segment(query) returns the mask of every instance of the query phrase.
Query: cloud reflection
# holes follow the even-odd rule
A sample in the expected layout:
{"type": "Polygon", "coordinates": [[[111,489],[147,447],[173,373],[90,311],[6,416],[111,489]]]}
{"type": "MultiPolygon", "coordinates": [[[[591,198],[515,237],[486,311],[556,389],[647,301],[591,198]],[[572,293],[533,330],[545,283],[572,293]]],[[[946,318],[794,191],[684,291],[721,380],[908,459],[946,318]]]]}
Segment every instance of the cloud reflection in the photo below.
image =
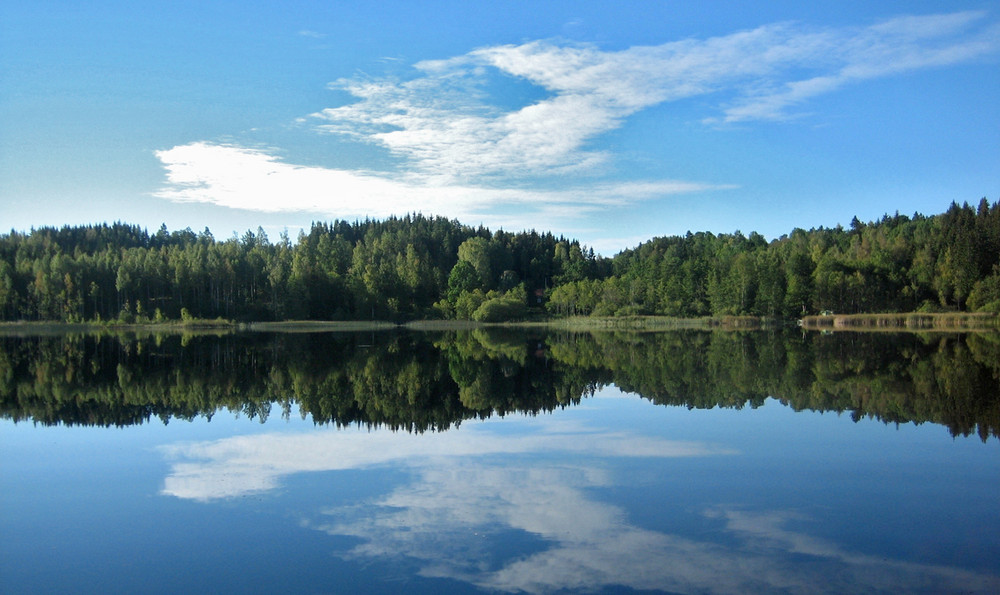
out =
{"type": "Polygon", "coordinates": [[[594,456],[655,457],[682,457],[733,454],[731,450],[708,444],[629,435],[622,432],[597,431],[577,424],[549,420],[532,427],[542,431],[528,435],[501,435],[488,430],[502,423],[495,421],[489,425],[467,426],[460,431],[428,434],[406,434],[387,431],[349,430],[327,430],[304,434],[268,434],[229,437],[221,440],[165,446],[162,450],[168,458],[175,459],[169,476],[165,480],[163,494],[202,501],[241,496],[270,490],[277,487],[282,477],[301,472],[358,469],[390,464],[417,466],[428,459],[456,458],[502,454],[551,453],[576,453],[594,456]]]}
{"type": "Polygon", "coordinates": [[[607,457],[685,457],[736,454],[720,446],[609,432],[551,419],[534,419],[530,425],[509,419],[465,426],[459,431],[419,435],[377,431],[324,430],[308,434],[243,436],[171,446],[164,451],[175,461],[162,493],[204,501],[272,490],[288,475],[308,471],[331,471],[392,465],[410,472],[412,481],[374,499],[305,513],[304,525],[330,534],[357,538],[359,544],[342,554],[346,559],[415,562],[420,576],[456,580],[484,589],[503,592],[547,593],[561,590],[584,591],[621,586],[636,589],[702,593],[982,592],[1000,592],[1000,578],[948,567],[895,561],[850,551],[797,529],[810,521],[785,511],[752,511],[729,507],[710,508],[695,514],[721,538],[716,542],[659,532],[633,524],[625,508],[598,499],[595,494],[624,482],[619,470],[607,457]]]}
{"type": "Polygon", "coordinates": [[[331,534],[357,537],[363,542],[348,553],[348,558],[417,560],[422,576],[460,580],[484,589],[507,592],[547,593],[561,590],[586,591],[612,586],[683,593],[732,593],[974,592],[992,593],[1000,586],[1000,579],[948,567],[900,562],[845,551],[836,545],[785,527],[796,516],[789,513],[712,509],[704,511],[705,518],[721,522],[720,532],[736,545],[700,541],[646,529],[630,524],[626,510],[592,498],[592,489],[613,485],[613,478],[601,469],[560,465],[485,467],[475,463],[454,461],[444,467],[428,465],[420,467],[418,480],[364,507],[329,508],[312,526],[331,534]],[[538,551],[507,560],[493,561],[490,545],[502,545],[504,533],[514,530],[535,537],[538,551]]]}

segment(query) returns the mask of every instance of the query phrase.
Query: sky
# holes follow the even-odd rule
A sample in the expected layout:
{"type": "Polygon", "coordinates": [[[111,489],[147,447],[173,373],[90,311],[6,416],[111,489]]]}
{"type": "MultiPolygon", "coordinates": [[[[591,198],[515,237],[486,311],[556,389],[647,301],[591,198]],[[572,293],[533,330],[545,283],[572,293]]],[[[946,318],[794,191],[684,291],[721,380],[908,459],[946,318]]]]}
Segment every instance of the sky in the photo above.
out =
{"type": "Polygon", "coordinates": [[[573,237],[607,257],[654,237],[702,231],[760,233],[771,240],[793,230],[874,220],[886,214],[939,213],[956,203],[1000,199],[1000,1],[781,2],[663,1],[621,2],[327,1],[321,2],[38,2],[11,1],[0,5],[0,230],[124,221],[148,228],[210,230],[219,239],[262,227],[273,241],[286,229],[293,239],[314,221],[352,220],[418,213],[514,232],[530,228],[573,237]]]}

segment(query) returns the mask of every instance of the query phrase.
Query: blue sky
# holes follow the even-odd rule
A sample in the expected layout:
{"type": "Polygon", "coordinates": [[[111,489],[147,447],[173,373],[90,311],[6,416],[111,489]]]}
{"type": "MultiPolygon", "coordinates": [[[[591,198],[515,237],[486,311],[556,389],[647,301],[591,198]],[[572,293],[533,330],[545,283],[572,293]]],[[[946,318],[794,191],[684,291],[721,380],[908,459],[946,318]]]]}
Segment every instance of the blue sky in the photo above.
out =
{"type": "Polygon", "coordinates": [[[37,226],[125,221],[148,227],[211,229],[218,239],[261,226],[274,238],[285,228],[294,236],[311,222],[422,212],[513,231],[532,227],[575,237],[608,256],[652,237],[696,231],[760,233],[771,239],[798,227],[832,226],[894,213],[939,213],[953,201],[997,200],[1000,179],[1000,2],[768,2],[746,7],[739,2],[326,2],[9,2],[0,7],[0,229],[26,230],[37,226]]]}

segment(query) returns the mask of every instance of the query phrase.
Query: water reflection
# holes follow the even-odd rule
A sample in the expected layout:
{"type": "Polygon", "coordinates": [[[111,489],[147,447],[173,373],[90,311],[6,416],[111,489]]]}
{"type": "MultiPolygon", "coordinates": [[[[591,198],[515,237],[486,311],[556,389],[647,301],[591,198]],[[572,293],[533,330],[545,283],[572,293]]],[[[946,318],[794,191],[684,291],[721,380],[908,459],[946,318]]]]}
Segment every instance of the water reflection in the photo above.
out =
{"type": "Polygon", "coordinates": [[[1,574],[16,592],[66,591],[79,569],[106,568],[96,592],[113,591],[119,583],[176,585],[177,568],[203,568],[174,591],[222,591],[240,579],[245,590],[312,592],[325,589],[438,592],[463,589],[539,593],[631,588],[683,592],[999,592],[996,438],[1000,433],[1000,343],[995,335],[932,335],[679,332],[656,334],[542,334],[477,332],[437,333],[175,336],[65,336],[0,339],[0,411],[5,418],[37,424],[6,423],[2,528],[1,574]],[[122,429],[47,427],[59,425],[130,426],[122,429]],[[807,410],[844,412],[843,417],[795,412],[807,410]],[[204,421],[231,411],[241,419],[204,421]],[[907,424],[895,428],[850,419],[907,424]],[[299,566],[277,562],[290,552],[299,566]],[[982,437],[952,441],[947,434],[982,437]],[[624,399],[612,383],[634,394],[624,399]]]}
{"type": "MultiPolygon", "coordinates": [[[[176,497],[204,500],[232,497],[274,488],[294,473],[393,468],[409,479],[385,493],[370,498],[324,505],[320,495],[314,510],[299,511],[304,526],[336,536],[355,538],[358,544],[339,554],[345,559],[362,563],[378,560],[416,566],[419,576],[454,580],[491,591],[541,593],[560,591],[592,591],[607,587],[676,592],[732,593],[751,592],[995,592],[1000,586],[999,578],[947,566],[904,562],[848,550],[807,533],[814,520],[799,512],[710,505],[678,514],[693,514],[712,529],[697,537],[649,529],[634,522],[624,504],[609,502],[600,495],[634,479],[621,470],[620,457],[644,459],[740,457],[739,452],[722,444],[665,440],[656,436],[628,435],[599,424],[604,412],[597,407],[589,424],[546,418],[528,421],[515,419],[468,425],[460,431],[424,435],[327,429],[308,434],[244,436],[172,446],[164,450],[173,463],[163,492],[176,497]]],[[[327,481],[340,481],[336,472],[327,481]]]]}
{"type": "Polygon", "coordinates": [[[460,457],[510,455],[530,453],[585,454],[593,456],[646,457],[693,457],[730,454],[735,452],[715,445],[632,435],[620,431],[596,430],[573,424],[547,422],[539,425],[540,432],[529,435],[501,435],[483,432],[481,427],[459,432],[426,435],[360,431],[329,431],[297,435],[269,434],[230,437],[216,441],[174,445],[163,448],[165,455],[175,461],[165,483],[164,494],[203,501],[247,495],[272,489],[278,486],[281,479],[295,473],[369,468],[373,466],[460,457]]]}
{"type": "Polygon", "coordinates": [[[264,421],[274,405],[286,416],[297,407],[317,422],[424,431],[447,429],[465,420],[517,412],[538,413],[576,404],[602,386],[613,384],[660,404],[696,408],[760,406],[769,395],[797,410],[848,412],[855,420],[870,416],[889,423],[930,422],[946,426],[953,435],[1000,436],[1000,335],[941,335],[752,333],[718,332],[551,334],[476,331],[419,335],[406,333],[200,336],[68,336],[0,339],[0,413],[7,418],[41,423],[122,426],[162,420],[209,417],[224,409],[264,421]]]}

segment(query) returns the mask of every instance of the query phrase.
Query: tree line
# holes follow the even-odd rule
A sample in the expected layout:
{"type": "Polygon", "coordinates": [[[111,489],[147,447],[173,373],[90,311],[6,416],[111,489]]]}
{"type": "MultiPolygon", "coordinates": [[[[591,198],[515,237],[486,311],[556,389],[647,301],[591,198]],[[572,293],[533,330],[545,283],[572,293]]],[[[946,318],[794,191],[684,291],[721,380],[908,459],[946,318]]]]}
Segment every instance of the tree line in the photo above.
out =
{"type": "Polygon", "coordinates": [[[286,232],[274,243],[262,229],[218,241],[208,229],[170,231],[164,226],[152,234],[138,226],[121,223],[14,231],[0,236],[0,320],[151,322],[182,319],[281,320],[407,320],[429,318],[473,319],[485,322],[522,319],[533,314],[618,316],[643,314],[675,316],[740,315],[791,317],[828,310],[840,313],[930,311],[1000,311],[1000,206],[983,198],[977,207],[953,203],[945,213],[932,216],[898,214],[865,224],[855,218],[849,228],[797,229],[768,243],[761,235],[697,233],[656,238],[606,259],[574,240],[536,231],[511,233],[467,226],[445,218],[417,215],[351,222],[315,223],[293,243],[286,232]]]}
{"type": "Polygon", "coordinates": [[[888,214],[878,221],[863,223],[855,217],[849,228],[797,229],[769,243],[760,235],[698,233],[654,239],[614,256],[610,277],[577,281],[557,286],[550,296],[550,308],[567,314],[653,314],[673,316],[742,315],[790,317],[821,312],[854,313],[1000,310],[1000,206],[982,199],[977,208],[953,203],[945,213],[934,216],[888,214]]]}

